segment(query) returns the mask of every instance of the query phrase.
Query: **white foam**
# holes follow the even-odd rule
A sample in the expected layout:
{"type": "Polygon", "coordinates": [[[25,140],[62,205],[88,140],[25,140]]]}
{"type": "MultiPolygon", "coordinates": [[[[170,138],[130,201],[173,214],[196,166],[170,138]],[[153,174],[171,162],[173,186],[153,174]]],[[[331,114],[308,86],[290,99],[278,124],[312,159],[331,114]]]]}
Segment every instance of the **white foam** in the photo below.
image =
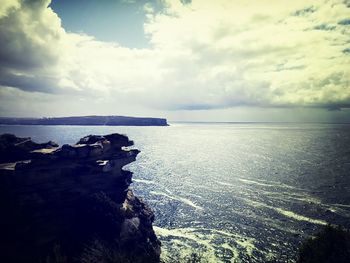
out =
{"type": "Polygon", "coordinates": [[[252,256],[252,253],[255,248],[254,243],[254,239],[252,238],[244,237],[236,233],[231,233],[226,231],[220,230],[211,229],[213,232],[228,236],[233,238],[234,242],[238,244],[240,246],[245,249],[248,255],[252,256]]]}
{"type": "Polygon", "coordinates": [[[327,225],[327,222],[323,220],[317,219],[315,219],[298,214],[292,211],[287,210],[280,208],[271,206],[260,202],[249,200],[247,203],[252,205],[256,207],[262,207],[270,209],[275,211],[284,216],[300,221],[304,221],[315,224],[323,225],[327,225]]]}
{"type": "Polygon", "coordinates": [[[240,251],[244,250],[246,254],[253,258],[255,257],[252,254],[255,249],[254,242],[255,239],[247,237],[244,237],[236,233],[232,233],[225,231],[221,230],[201,228],[202,229],[191,228],[187,228],[167,229],[155,226],[154,225],[154,230],[158,236],[163,237],[184,238],[193,241],[202,246],[206,247],[208,253],[205,253],[205,257],[208,262],[222,262],[215,255],[216,248],[210,243],[218,237],[226,236],[232,238],[232,242],[234,242],[237,246],[226,243],[219,245],[220,246],[231,251],[233,255],[231,262],[236,262],[239,258],[240,251]],[[205,233],[202,232],[205,231],[205,233]]]}
{"type": "Polygon", "coordinates": [[[233,255],[230,261],[232,262],[236,262],[239,257],[239,251],[236,247],[232,246],[231,245],[227,243],[224,243],[220,246],[223,248],[231,251],[232,255],[233,255]]]}
{"type": "Polygon", "coordinates": [[[272,187],[284,188],[296,190],[303,190],[301,191],[305,190],[300,188],[290,186],[282,183],[271,181],[265,181],[261,180],[259,180],[264,182],[262,184],[262,182],[250,180],[242,178],[238,178],[239,181],[244,183],[247,184],[252,184],[261,186],[272,187]]]}
{"type": "Polygon", "coordinates": [[[350,208],[350,205],[340,204],[335,203],[337,204],[332,204],[332,206],[336,206],[341,207],[350,208]]]}
{"type": "Polygon", "coordinates": [[[182,197],[178,196],[174,196],[163,192],[153,191],[151,191],[150,194],[161,196],[164,196],[170,199],[179,201],[198,210],[204,210],[204,208],[198,205],[197,205],[189,199],[182,197]]]}
{"type": "Polygon", "coordinates": [[[235,186],[233,184],[225,182],[218,182],[216,183],[224,186],[235,186]]]}
{"type": "Polygon", "coordinates": [[[153,181],[149,180],[137,179],[133,179],[134,182],[148,184],[152,184],[156,185],[157,184],[153,181]]]}
{"type": "MultiPolygon", "coordinates": [[[[202,255],[206,260],[206,262],[211,263],[215,263],[222,262],[220,259],[215,256],[215,248],[210,243],[210,237],[209,239],[207,235],[204,235],[199,233],[195,233],[197,230],[193,228],[185,228],[171,229],[167,229],[155,226],[153,226],[153,228],[157,235],[161,237],[172,237],[183,238],[194,241],[194,242],[203,246],[206,248],[206,252],[202,255]]],[[[194,251],[190,250],[185,251],[181,251],[185,254],[189,254],[194,251]]],[[[182,242],[181,245],[183,244],[182,242]]]]}
{"type": "Polygon", "coordinates": [[[272,208],[281,214],[287,217],[289,217],[296,220],[309,222],[315,224],[323,225],[327,225],[327,222],[323,220],[310,218],[293,212],[288,210],[286,210],[279,208],[272,208]]]}

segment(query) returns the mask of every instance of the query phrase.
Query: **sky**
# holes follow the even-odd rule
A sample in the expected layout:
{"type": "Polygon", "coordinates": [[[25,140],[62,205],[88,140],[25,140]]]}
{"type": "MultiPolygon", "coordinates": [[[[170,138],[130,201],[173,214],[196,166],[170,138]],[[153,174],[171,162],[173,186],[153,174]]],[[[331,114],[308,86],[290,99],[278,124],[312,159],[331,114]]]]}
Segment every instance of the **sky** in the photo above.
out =
{"type": "Polygon", "coordinates": [[[91,115],[119,115],[164,117],[171,121],[284,121],[340,122],[350,122],[350,0],[263,0],[257,1],[213,0],[83,0],[0,0],[0,116],[35,117],[91,115]]]}

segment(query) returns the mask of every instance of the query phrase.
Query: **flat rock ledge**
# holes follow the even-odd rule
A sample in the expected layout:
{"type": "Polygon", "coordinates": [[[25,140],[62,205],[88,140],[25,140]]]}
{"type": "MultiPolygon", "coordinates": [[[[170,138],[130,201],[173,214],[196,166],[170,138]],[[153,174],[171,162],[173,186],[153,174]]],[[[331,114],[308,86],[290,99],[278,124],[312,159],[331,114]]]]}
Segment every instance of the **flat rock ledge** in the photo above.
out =
{"type": "Polygon", "coordinates": [[[159,262],[160,254],[160,243],[153,230],[154,213],[142,200],[135,196],[129,186],[132,181],[132,173],[121,168],[134,161],[139,151],[128,147],[134,145],[127,136],[118,134],[100,135],[90,135],[80,139],[76,144],[59,146],[52,141],[42,144],[35,143],[29,138],[19,138],[10,134],[2,134],[0,138],[0,204],[2,210],[0,220],[0,261],[9,263],[65,262],[159,262]]]}

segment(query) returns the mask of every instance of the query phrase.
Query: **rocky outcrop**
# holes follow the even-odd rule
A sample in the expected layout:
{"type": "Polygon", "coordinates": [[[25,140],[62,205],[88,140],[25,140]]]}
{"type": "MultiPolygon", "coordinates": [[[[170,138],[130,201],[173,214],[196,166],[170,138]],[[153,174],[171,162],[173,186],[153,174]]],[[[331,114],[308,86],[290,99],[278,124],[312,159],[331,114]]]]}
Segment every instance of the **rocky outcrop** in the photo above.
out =
{"type": "Polygon", "coordinates": [[[30,158],[30,152],[34,150],[43,148],[48,149],[54,148],[59,146],[54,142],[50,141],[46,143],[40,144],[34,142],[29,138],[19,138],[11,134],[4,134],[0,136],[0,163],[11,162],[21,160],[25,160],[30,158]]]}
{"type": "Polygon", "coordinates": [[[139,150],[125,148],[134,144],[125,135],[113,134],[102,136],[91,135],[81,139],[74,145],[64,145],[60,147],[52,142],[45,144],[36,144],[28,138],[18,138],[9,134],[0,136],[0,145],[2,157],[0,167],[0,200],[2,210],[0,220],[1,235],[0,262],[155,262],[159,262],[160,244],[152,228],[154,215],[150,208],[129,189],[132,173],[121,168],[134,160],[139,152],[139,150]],[[4,155],[11,148],[11,159],[4,155]]]}

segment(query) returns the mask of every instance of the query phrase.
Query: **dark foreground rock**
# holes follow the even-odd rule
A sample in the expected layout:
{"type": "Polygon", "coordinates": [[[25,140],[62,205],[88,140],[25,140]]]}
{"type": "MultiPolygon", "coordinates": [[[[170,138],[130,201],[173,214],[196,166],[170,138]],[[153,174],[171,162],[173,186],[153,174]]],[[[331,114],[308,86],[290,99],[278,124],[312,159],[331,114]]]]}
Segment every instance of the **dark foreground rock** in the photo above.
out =
{"type": "Polygon", "coordinates": [[[50,141],[46,143],[41,144],[33,142],[30,138],[19,138],[11,134],[4,134],[0,136],[0,163],[9,162],[14,162],[19,160],[23,160],[30,159],[30,152],[34,150],[45,148],[48,149],[58,147],[58,145],[54,142],[50,141]]]}
{"type": "Polygon", "coordinates": [[[154,215],[150,208],[129,189],[132,176],[131,172],[122,170],[123,166],[135,160],[139,150],[128,150],[123,147],[134,144],[126,136],[117,134],[102,136],[88,136],[81,139],[74,145],[64,145],[60,148],[56,143],[37,144],[26,138],[18,138],[9,134],[0,136],[0,203],[1,207],[0,226],[0,262],[30,262],[159,262],[160,244],[152,228],[154,215]]]}

